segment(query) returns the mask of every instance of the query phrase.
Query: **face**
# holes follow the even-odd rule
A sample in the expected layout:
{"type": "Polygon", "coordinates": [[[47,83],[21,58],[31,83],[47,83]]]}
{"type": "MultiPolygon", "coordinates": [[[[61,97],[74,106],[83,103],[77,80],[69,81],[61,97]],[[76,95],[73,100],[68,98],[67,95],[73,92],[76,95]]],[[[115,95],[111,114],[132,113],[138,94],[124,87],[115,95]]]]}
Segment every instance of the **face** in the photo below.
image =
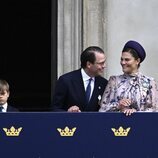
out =
{"type": "Polygon", "coordinates": [[[95,53],[96,61],[93,63],[95,64],[93,64],[89,62],[88,63],[87,65],[88,69],[89,75],[93,77],[102,75],[105,67],[105,63],[106,59],[104,54],[102,53],[95,52],[97,53],[95,53]]]}
{"type": "Polygon", "coordinates": [[[140,59],[137,59],[137,60],[130,54],[132,53],[127,52],[123,52],[122,54],[120,63],[122,67],[122,71],[127,74],[132,74],[137,72],[138,70],[138,65],[140,61],[140,59]]]}
{"type": "Polygon", "coordinates": [[[0,105],[2,105],[6,103],[8,99],[9,95],[9,94],[5,89],[4,91],[0,93],[0,105]]]}

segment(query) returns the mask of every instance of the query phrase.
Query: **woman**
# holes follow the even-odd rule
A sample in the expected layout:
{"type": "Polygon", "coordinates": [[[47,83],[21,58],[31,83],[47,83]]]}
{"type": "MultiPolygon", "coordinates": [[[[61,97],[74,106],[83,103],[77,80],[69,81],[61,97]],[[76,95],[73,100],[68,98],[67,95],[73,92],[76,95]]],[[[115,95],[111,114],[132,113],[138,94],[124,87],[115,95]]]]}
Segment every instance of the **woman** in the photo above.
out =
{"type": "Polygon", "coordinates": [[[120,63],[122,67],[123,74],[118,76],[111,76],[109,80],[108,84],[104,92],[101,102],[99,111],[102,112],[109,112],[118,111],[123,112],[127,115],[131,115],[133,112],[140,111],[157,111],[158,101],[158,91],[156,82],[153,78],[145,76],[139,72],[140,63],[145,59],[146,55],[144,48],[137,42],[135,41],[128,41],[125,45],[123,49],[120,63]]]}

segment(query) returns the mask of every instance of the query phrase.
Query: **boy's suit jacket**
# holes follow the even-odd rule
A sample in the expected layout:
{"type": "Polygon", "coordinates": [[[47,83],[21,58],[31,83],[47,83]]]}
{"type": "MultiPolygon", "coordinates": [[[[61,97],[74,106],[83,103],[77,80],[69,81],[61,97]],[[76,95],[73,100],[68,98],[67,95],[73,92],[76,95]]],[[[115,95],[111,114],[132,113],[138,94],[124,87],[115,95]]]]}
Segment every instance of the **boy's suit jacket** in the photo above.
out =
{"type": "Polygon", "coordinates": [[[17,112],[20,111],[16,108],[10,105],[8,105],[7,110],[7,112],[17,112]]]}

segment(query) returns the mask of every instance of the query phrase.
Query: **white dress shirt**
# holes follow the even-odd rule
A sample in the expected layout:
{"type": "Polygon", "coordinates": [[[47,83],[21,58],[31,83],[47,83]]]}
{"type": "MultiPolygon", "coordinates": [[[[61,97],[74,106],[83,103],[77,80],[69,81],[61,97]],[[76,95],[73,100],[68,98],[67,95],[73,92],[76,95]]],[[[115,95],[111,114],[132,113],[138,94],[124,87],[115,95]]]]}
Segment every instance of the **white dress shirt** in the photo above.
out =
{"type": "Polygon", "coordinates": [[[2,112],[7,112],[7,110],[8,104],[6,103],[2,105],[0,105],[0,107],[4,107],[2,109],[2,112]]]}

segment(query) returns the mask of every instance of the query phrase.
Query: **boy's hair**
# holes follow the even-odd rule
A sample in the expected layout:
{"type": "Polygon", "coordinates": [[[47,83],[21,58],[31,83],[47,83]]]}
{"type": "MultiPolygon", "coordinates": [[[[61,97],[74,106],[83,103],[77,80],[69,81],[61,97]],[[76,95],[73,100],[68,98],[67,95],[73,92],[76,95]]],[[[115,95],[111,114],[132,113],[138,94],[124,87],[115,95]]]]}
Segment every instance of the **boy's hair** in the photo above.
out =
{"type": "Polygon", "coordinates": [[[6,90],[9,94],[9,85],[7,81],[3,79],[0,79],[0,93],[2,93],[6,90]]]}

